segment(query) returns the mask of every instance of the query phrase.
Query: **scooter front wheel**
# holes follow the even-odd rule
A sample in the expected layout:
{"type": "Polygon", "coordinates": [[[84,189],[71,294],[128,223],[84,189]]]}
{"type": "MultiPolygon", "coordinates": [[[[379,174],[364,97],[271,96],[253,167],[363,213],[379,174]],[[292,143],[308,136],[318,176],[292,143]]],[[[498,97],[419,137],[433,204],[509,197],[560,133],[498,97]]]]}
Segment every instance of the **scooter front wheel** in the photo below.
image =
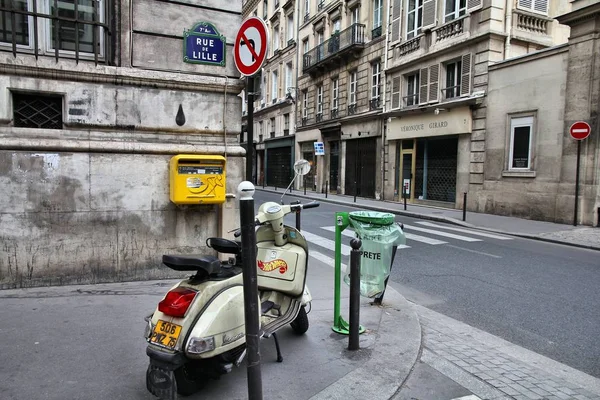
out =
{"type": "Polygon", "coordinates": [[[309,327],[309,323],[308,316],[306,312],[305,306],[301,306],[298,314],[294,320],[290,324],[295,333],[299,335],[306,333],[309,327]]]}

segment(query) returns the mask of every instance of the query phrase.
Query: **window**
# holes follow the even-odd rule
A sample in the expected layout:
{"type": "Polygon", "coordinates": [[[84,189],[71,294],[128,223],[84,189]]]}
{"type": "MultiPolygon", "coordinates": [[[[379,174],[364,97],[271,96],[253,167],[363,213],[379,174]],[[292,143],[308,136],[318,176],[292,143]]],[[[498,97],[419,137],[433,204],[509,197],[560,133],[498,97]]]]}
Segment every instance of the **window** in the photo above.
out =
{"type": "Polygon", "coordinates": [[[406,106],[413,106],[419,104],[419,83],[420,81],[419,72],[417,72],[406,76],[407,90],[407,94],[405,97],[405,102],[406,106]]]}
{"type": "Polygon", "coordinates": [[[509,154],[509,170],[531,170],[531,165],[532,139],[534,118],[530,115],[529,117],[511,118],[511,130],[509,154]]]}
{"type": "Polygon", "coordinates": [[[267,20],[268,12],[268,0],[264,0],[263,3],[263,19],[266,20],[267,20]]]}
{"type": "Polygon", "coordinates": [[[307,38],[303,40],[303,54],[304,54],[308,53],[309,49],[309,39],[307,38]]]}
{"type": "Polygon", "coordinates": [[[322,44],[324,41],[324,34],[323,30],[320,30],[316,32],[316,39],[317,44],[322,44]]]}
{"type": "Polygon", "coordinates": [[[287,17],[287,35],[288,43],[294,39],[294,17],[293,13],[289,13],[287,17]]]}
{"type": "Polygon", "coordinates": [[[279,25],[275,25],[273,28],[273,52],[279,50],[280,39],[279,36],[279,25]]]}
{"type": "Polygon", "coordinates": [[[308,114],[308,92],[309,91],[306,90],[302,91],[303,100],[302,107],[302,118],[305,119],[307,118],[308,114]]]}
{"type": "Polygon", "coordinates": [[[271,96],[273,104],[275,103],[278,97],[278,74],[277,70],[273,70],[275,71],[272,71],[272,85],[271,87],[272,91],[271,96]]]}
{"type": "Polygon", "coordinates": [[[466,6],[467,0],[445,0],[445,10],[444,17],[445,15],[444,23],[458,18],[466,14],[466,6]]]}
{"type": "Polygon", "coordinates": [[[518,0],[518,8],[527,10],[533,12],[539,13],[547,15],[548,11],[548,0],[518,0]]]}
{"type": "Polygon", "coordinates": [[[420,34],[421,32],[421,28],[423,25],[423,0],[408,0],[407,25],[407,39],[410,39],[420,34]]]}
{"type": "Polygon", "coordinates": [[[356,6],[352,11],[351,22],[352,24],[356,24],[360,23],[360,7],[356,6]]]}
{"type": "Polygon", "coordinates": [[[356,99],[357,79],[357,72],[353,70],[350,74],[349,95],[349,105],[352,105],[351,106],[356,104],[356,99]]]}
{"type": "Polygon", "coordinates": [[[259,130],[258,128],[259,136],[259,141],[262,141],[262,139],[264,136],[264,128],[263,121],[260,121],[259,124],[259,130]]]}
{"type": "Polygon", "coordinates": [[[291,114],[288,113],[284,114],[284,136],[288,136],[289,134],[289,129],[290,115],[291,114]]]}
{"type": "Polygon", "coordinates": [[[332,22],[332,33],[339,33],[341,29],[341,19],[338,18],[332,22]]]}
{"type": "Polygon", "coordinates": [[[339,82],[338,78],[334,78],[332,81],[332,93],[331,95],[332,99],[332,103],[331,107],[332,111],[332,115],[334,110],[337,112],[338,107],[339,103],[338,95],[339,93],[339,82]]]}
{"type": "Polygon", "coordinates": [[[286,93],[289,93],[290,89],[293,85],[293,67],[292,62],[288,62],[286,65],[285,70],[285,79],[286,93]]]}
{"type": "Polygon", "coordinates": [[[305,23],[307,19],[307,18],[310,14],[310,0],[305,0],[304,3],[305,23]]]}
{"type": "Polygon", "coordinates": [[[374,99],[379,98],[380,94],[381,66],[381,62],[377,62],[371,65],[372,75],[371,98],[374,99]]]}
{"type": "Polygon", "coordinates": [[[323,87],[324,86],[320,85],[317,88],[317,99],[316,108],[317,106],[316,112],[318,121],[321,116],[322,118],[323,110],[323,87]]]}
{"type": "Polygon", "coordinates": [[[382,16],[383,0],[374,0],[373,3],[373,28],[376,28],[381,27],[382,23],[382,16]]]}
{"type": "Polygon", "coordinates": [[[13,105],[13,118],[15,127],[50,129],[63,129],[63,98],[59,95],[47,95],[38,93],[32,94],[12,93],[13,105]]]}
{"type": "Polygon", "coordinates": [[[261,72],[262,79],[261,80],[261,86],[260,90],[261,98],[261,105],[264,105],[266,96],[267,84],[267,77],[264,71],[264,69],[262,69],[261,72]]]}
{"type": "Polygon", "coordinates": [[[462,64],[460,60],[446,64],[446,86],[443,90],[445,98],[449,99],[461,96],[461,72],[462,64]]]}
{"type": "Polygon", "coordinates": [[[270,128],[270,138],[274,138],[275,136],[276,127],[275,118],[270,118],[270,124],[269,122],[270,128]]]}
{"type": "Polygon", "coordinates": [[[106,0],[72,0],[56,2],[51,0],[0,0],[0,6],[8,8],[14,7],[14,21],[10,11],[0,11],[0,46],[13,46],[13,38],[18,49],[35,49],[38,53],[54,55],[57,47],[61,56],[72,56],[85,58],[91,55],[104,56],[105,35],[110,34],[104,27],[106,0]],[[18,12],[37,12],[43,15],[58,15],[57,20],[35,16],[27,16],[18,12]],[[37,36],[35,36],[34,27],[37,27],[37,36]]]}

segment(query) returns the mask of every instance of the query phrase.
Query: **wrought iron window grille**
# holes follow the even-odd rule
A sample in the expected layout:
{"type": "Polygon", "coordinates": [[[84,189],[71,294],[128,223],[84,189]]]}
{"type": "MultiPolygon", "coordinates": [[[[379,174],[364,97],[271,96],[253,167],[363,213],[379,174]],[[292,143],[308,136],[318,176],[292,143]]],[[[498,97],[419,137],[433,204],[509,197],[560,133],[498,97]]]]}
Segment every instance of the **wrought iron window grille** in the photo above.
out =
{"type": "Polygon", "coordinates": [[[318,113],[317,115],[316,113],[316,122],[321,122],[323,119],[323,115],[322,113],[318,113]]]}
{"type": "Polygon", "coordinates": [[[36,7],[37,1],[33,0],[33,11],[15,8],[15,1],[0,2],[0,21],[12,20],[10,31],[6,27],[10,24],[4,23],[0,26],[0,40],[11,45],[14,58],[21,52],[30,52],[32,47],[36,60],[40,55],[40,41],[39,36],[46,34],[45,26],[49,24],[49,30],[53,37],[50,41],[53,45],[54,56],[57,62],[61,58],[75,58],[76,62],[82,59],[87,59],[87,55],[92,56],[96,65],[101,61],[110,66],[112,56],[111,39],[112,33],[107,22],[101,22],[103,16],[104,21],[111,21],[109,0],[105,0],[103,9],[100,9],[98,0],[91,0],[92,13],[91,20],[85,18],[85,12],[79,11],[79,1],[73,1],[74,11],[60,14],[57,0],[49,1],[54,9],[53,14],[38,12],[36,7]],[[28,24],[33,24],[33,35],[30,37],[30,31],[24,32],[18,32],[20,24],[16,24],[15,18],[20,18],[28,24]],[[92,35],[91,42],[87,42],[80,37],[86,26],[92,26],[92,35]],[[17,38],[27,36],[27,44],[17,43],[17,38]],[[91,46],[92,51],[83,51],[84,46],[91,46]],[[73,49],[64,49],[64,45],[72,45],[73,49]]]}
{"type": "Polygon", "coordinates": [[[331,110],[331,119],[333,119],[338,118],[339,114],[338,113],[338,109],[336,108],[331,110]]]}
{"type": "Polygon", "coordinates": [[[63,129],[63,100],[62,96],[54,95],[30,94],[12,93],[14,113],[13,111],[14,127],[20,127],[50,129],[63,129]]]}
{"type": "Polygon", "coordinates": [[[382,36],[382,26],[378,26],[380,27],[377,27],[372,30],[371,37],[372,40],[382,36]]]}
{"type": "Polygon", "coordinates": [[[306,126],[308,121],[308,118],[307,117],[303,117],[301,123],[302,121],[302,126],[306,126]]]}
{"type": "Polygon", "coordinates": [[[378,97],[374,98],[373,97],[370,101],[370,110],[375,110],[379,108],[380,108],[380,98],[378,97]]]}
{"type": "Polygon", "coordinates": [[[356,112],[357,106],[356,108],[356,103],[352,104],[351,103],[348,107],[348,114],[351,115],[355,114],[356,112]]]}

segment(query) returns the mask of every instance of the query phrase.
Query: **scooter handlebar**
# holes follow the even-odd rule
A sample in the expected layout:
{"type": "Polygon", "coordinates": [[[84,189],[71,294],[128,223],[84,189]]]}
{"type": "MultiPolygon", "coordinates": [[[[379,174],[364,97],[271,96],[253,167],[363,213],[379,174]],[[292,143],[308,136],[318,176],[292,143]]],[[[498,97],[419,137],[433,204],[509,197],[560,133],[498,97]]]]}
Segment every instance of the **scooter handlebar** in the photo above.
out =
{"type": "Polygon", "coordinates": [[[320,206],[320,203],[315,201],[314,202],[306,203],[308,204],[303,204],[302,207],[304,209],[315,208],[320,206]]]}
{"type": "MultiPolygon", "coordinates": [[[[234,237],[236,238],[240,237],[242,233],[241,228],[238,228],[234,233],[234,237]]],[[[255,226],[260,225],[260,222],[257,220],[255,220],[255,226]]]]}

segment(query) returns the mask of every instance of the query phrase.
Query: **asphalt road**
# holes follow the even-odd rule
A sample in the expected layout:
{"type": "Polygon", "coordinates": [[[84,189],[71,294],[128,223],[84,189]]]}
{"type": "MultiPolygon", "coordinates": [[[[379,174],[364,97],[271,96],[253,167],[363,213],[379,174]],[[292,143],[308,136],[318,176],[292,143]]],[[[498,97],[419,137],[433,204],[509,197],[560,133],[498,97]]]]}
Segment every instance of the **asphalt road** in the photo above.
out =
{"type": "MultiPolygon", "coordinates": [[[[478,235],[476,230],[456,231],[456,226],[434,223],[407,217],[396,217],[406,226],[405,233],[422,236],[426,242],[408,239],[406,244],[411,247],[399,250],[391,272],[390,283],[412,302],[419,304],[580,370],[600,378],[600,252],[513,237],[499,238],[478,235]],[[450,233],[459,237],[447,237],[450,233]]],[[[302,229],[334,241],[334,233],[322,227],[333,227],[335,211],[353,211],[348,207],[322,203],[319,208],[307,210],[302,214],[302,229]]],[[[257,205],[265,201],[279,201],[280,196],[258,191],[255,197],[257,205]]],[[[314,245],[314,249],[333,258],[333,250],[314,245]]],[[[287,195],[285,202],[296,200],[293,196],[287,195]]],[[[289,217],[288,223],[293,224],[295,218],[289,217]]]]}

